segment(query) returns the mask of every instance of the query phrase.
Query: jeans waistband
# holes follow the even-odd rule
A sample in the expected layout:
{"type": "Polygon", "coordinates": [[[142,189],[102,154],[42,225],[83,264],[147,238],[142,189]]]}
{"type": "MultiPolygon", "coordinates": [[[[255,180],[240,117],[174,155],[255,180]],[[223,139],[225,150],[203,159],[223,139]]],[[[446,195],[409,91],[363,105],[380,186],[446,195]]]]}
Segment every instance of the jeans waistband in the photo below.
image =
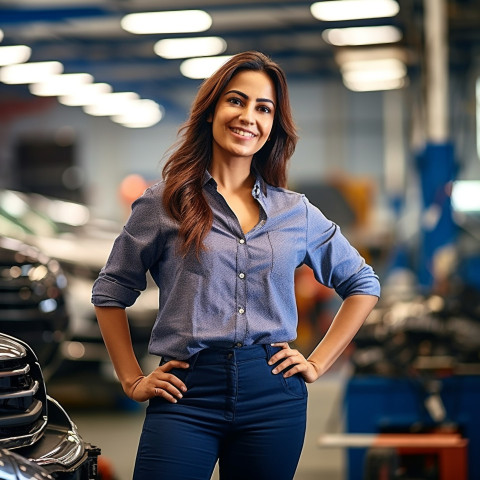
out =
{"type": "Polygon", "coordinates": [[[234,363],[243,362],[258,358],[269,358],[275,353],[281,349],[280,347],[274,347],[268,344],[261,344],[259,345],[253,345],[228,348],[206,348],[195,354],[187,360],[191,368],[194,365],[204,365],[226,363],[234,363]]]}

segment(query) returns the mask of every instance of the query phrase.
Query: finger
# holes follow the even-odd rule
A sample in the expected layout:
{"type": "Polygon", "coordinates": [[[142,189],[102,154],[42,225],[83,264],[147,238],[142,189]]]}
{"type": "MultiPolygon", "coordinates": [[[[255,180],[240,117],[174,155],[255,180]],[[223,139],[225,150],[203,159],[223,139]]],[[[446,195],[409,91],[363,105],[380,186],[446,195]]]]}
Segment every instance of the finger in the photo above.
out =
{"type": "Polygon", "coordinates": [[[174,374],[166,373],[162,366],[157,368],[154,372],[155,380],[154,382],[156,385],[157,381],[164,381],[172,384],[184,393],[187,389],[187,388],[183,381],[174,374]]]}
{"type": "Polygon", "coordinates": [[[167,362],[160,367],[163,371],[167,372],[175,368],[180,368],[184,369],[189,368],[189,364],[187,362],[176,360],[172,360],[167,362]]]}
{"type": "Polygon", "coordinates": [[[171,382],[163,380],[164,381],[157,382],[156,386],[158,389],[158,387],[162,389],[173,397],[179,399],[183,398],[183,394],[181,390],[182,390],[183,383],[178,387],[176,386],[171,382]]]}
{"type": "Polygon", "coordinates": [[[302,359],[297,357],[289,356],[275,365],[275,367],[272,371],[272,373],[277,374],[283,371],[288,368],[293,368],[293,366],[300,364],[302,361],[302,359]]]}
{"type": "Polygon", "coordinates": [[[176,403],[179,401],[173,395],[166,390],[162,388],[158,387],[154,387],[154,396],[163,398],[171,403],[176,403]]]}
{"type": "Polygon", "coordinates": [[[269,365],[272,365],[288,357],[295,356],[299,354],[300,353],[296,350],[291,349],[288,347],[289,348],[284,348],[273,355],[272,356],[269,360],[269,365]]]}

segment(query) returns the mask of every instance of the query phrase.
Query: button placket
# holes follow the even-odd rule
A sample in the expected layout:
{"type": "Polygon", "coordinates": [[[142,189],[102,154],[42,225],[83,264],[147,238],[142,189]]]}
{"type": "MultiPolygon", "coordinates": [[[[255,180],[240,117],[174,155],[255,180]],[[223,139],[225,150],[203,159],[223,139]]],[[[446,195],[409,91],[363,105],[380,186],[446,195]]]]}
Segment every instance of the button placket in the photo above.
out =
{"type": "Polygon", "coordinates": [[[235,343],[244,343],[247,330],[247,321],[245,313],[246,313],[247,291],[246,277],[248,256],[246,241],[244,238],[240,238],[239,237],[237,247],[236,278],[236,309],[237,313],[236,330],[235,343]]]}

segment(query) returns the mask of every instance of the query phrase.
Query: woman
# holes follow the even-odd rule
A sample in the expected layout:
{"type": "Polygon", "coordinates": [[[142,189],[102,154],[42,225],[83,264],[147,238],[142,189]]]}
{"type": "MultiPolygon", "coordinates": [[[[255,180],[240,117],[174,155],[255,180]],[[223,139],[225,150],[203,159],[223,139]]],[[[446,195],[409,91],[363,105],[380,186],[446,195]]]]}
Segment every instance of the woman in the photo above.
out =
{"type": "Polygon", "coordinates": [[[379,279],[333,224],[302,195],[285,190],[287,163],[294,151],[297,138],[291,114],[285,77],[280,67],[258,51],[237,54],[201,85],[188,119],[181,129],[180,141],[163,168],[163,181],[148,189],[133,205],[131,215],[93,289],[93,299],[102,335],[125,393],[136,401],[149,401],[137,456],[134,479],[209,479],[218,459],[221,479],[292,479],[302,450],[306,420],[307,383],[315,382],[332,365],[352,339],[376,303],[379,292],[379,279]],[[304,262],[312,268],[318,281],[335,289],[344,300],[326,335],[307,359],[288,344],[296,338],[297,316],[294,293],[294,270],[304,262]],[[146,286],[145,273],[149,270],[159,288],[159,310],[150,340],[149,353],[162,357],[159,367],[149,374],[142,372],[133,352],[125,310],[146,286]]]}

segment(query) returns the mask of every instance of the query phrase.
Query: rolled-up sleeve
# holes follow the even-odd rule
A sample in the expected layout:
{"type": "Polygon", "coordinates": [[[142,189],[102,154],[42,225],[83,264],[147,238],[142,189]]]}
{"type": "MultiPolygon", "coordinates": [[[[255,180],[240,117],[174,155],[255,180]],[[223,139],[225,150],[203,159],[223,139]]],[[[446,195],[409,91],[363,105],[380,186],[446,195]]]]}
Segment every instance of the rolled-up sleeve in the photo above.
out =
{"type": "Polygon", "coordinates": [[[380,296],[380,285],[378,277],[371,267],[348,241],[341,232],[340,227],[326,218],[322,213],[305,198],[307,215],[306,252],[305,263],[311,267],[317,280],[326,286],[334,289],[342,299],[352,295],[362,294],[380,296]]]}
{"type": "Polygon", "coordinates": [[[159,257],[162,245],[160,224],[159,220],[161,207],[161,199],[153,193],[151,189],[147,189],[143,196],[136,200],[132,206],[132,212],[122,231],[116,239],[109,257],[93,286],[92,293],[92,303],[97,306],[115,306],[124,308],[132,305],[140,294],[146,287],[146,273],[159,257]]]}

